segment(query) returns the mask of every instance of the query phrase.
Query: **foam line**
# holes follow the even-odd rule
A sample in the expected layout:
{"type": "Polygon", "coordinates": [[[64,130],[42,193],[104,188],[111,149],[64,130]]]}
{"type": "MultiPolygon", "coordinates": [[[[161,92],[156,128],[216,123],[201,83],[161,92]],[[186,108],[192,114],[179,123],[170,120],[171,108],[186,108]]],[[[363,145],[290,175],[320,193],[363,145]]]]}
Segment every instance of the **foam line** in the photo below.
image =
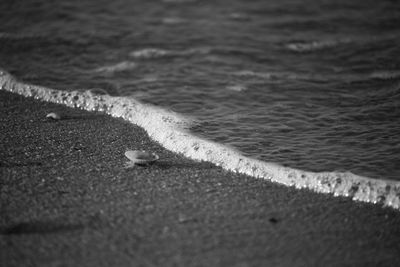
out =
{"type": "Polygon", "coordinates": [[[376,71],[372,73],[371,73],[370,77],[374,79],[380,79],[385,80],[396,79],[400,77],[400,71],[398,70],[385,70],[381,71],[376,71]]]}
{"type": "Polygon", "coordinates": [[[127,61],[123,61],[112,65],[109,65],[97,68],[92,71],[95,72],[100,73],[104,73],[113,74],[111,73],[126,71],[131,70],[137,67],[137,65],[135,62],[127,61]]]}
{"type": "Polygon", "coordinates": [[[289,50],[297,52],[311,52],[334,47],[338,46],[338,45],[350,43],[352,41],[349,39],[344,39],[342,40],[325,40],[306,42],[295,42],[287,44],[286,46],[289,50]]]}
{"type": "Polygon", "coordinates": [[[135,99],[123,97],[114,97],[107,95],[95,95],[89,91],[84,92],[76,91],[61,91],[38,86],[30,85],[17,81],[12,75],[0,70],[0,89],[16,93],[28,97],[32,97],[45,101],[63,104],[70,107],[76,107],[91,111],[101,111],[115,117],[120,117],[145,129],[151,138],[159,143],[167,149],[196,160],[208,161],[228,170],[298,188],[307,188],[319,193],[331,193],[337,196],[346,196],[358,201],[382,204],[400,210],[400,182],[389,180],[375,179],[359,176],[349,172],[310,172],[282,166],[270,162],[266,162],[243,156],[240,152],[226,146],[194,136],[188,132],[187,128],[191,122],[183,116],[163,109],[141,103],[135,99]]]}
{"type": "Polygon", "coordinates": [[[132,51],[129,55],[134,58],[141,59],[154,59],[166,57],[171,57],[190,56],[198,54],[201,55],[207,54],[210,52],[210,48],[206,47],[199,47],[201,48],[196,48],[184,50],[167,50],[155,48],[146,48],[138,50],[132,51]]]}

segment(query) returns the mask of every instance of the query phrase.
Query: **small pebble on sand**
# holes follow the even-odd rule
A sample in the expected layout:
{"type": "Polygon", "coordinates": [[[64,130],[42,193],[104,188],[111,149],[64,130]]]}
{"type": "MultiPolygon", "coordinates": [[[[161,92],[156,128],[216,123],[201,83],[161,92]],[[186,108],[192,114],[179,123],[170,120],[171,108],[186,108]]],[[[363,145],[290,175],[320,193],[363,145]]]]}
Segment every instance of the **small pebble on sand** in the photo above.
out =
{"type": "Polygon", "coordinates": [[[125,152],[125,156],[131,161],[126,163],[125,168],[130,168],[135,166],[136,165],[149,165],[153,163],[160,158],[159,157],[159,156],[154,153],[145,151],[134,150],[130,150],[125,152]]]}

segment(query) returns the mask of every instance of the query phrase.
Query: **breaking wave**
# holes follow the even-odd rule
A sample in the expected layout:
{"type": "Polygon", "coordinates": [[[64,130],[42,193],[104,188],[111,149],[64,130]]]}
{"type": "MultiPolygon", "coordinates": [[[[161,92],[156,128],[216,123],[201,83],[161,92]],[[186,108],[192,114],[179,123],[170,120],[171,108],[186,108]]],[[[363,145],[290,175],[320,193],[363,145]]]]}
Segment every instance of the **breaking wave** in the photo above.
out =
{"type": "Polygon", "coordinates": [[[294,42],[286,44],[286,48],[289,50],[297,52],[311,52],[321,50],[323,49],[335,47],[342,44],[346,44],[352,41],[349,39],[343,39],[341,40],[324,40],[320,41],[302,42],[294,42]]]}
{"type": "Polygon", "coordinates": [[[210,52],[210,48],[196,48],[184,50],[180,51],[181,50],[167,50],[156,48],[145,48],[139,50],[133,51],[129,54],[131,57],[139,59],[153,59],[165,57],[187,56],[195,55],[198,54],[206,54],[210,52]]]}
{"type": "Polygon", "coordinates": [[[99,95],[89,91],[63,91],[22,83],[6,72],[0,70],[0,89],[16,93],[28,97],[33,97],[40,100],[62,104],[71,107],[76,107],[90,111],[101,111],[115,117],[120,117],[145,129],[151,138],[170,150],[195,160],[208,161],[228,170],[298,188],[305,188],[322,193],[331,193],[337,196],[346,196],[358,201],[382,204],[400,210],[400,182],[389,180],[378,180],[356,175],[349,172],[311,172],[282,166],[274,163],[266,162],[243,156],[238,150],[192,135],[188,130],[193,121],[178,114],[153,106],[142,103],[132,98],[122,97],[115,97],[103,94],[99,95]]]}
{"type": "Polygon", "coordinates": [[[123,61],[112,65],[110,65],[105,66],[97,68],[92,72],[102,73],[113,74],[111,73],[126,71],[131,70],[137,67],[137,65],[135,62],[127,61],[123,61]]]}
{"type": "Polygon", "coordinates": [[[245,85],[241,84],[233,84],[235,85],[230,85],[225,88],[228,90],[234,91],[238,92],[245,91],[247,90],[247,87],[245,85]]]}
{"type": "Polygon", "coordinates": [[[173,25],[185,23],[186,21],[185,19],[178,17],[167,17],[162,19],[162,23],[168,25],[173,25]]]}
{"type": "Polygon", "coordinates": [[[147,49],[143,49],[131,52],[130,55],[131,57],[138,58],[145,58],[143,59],[152,58],[157,58],[162,57],[168,55],[170,55],[174,52],[170,51],[161,49],[153,48],[145,48],[147,49]]]}
{"type": "Polygon", "coordinates": [[[400,78],[400,70],[387,70],[385,71],[376,71],[372,73],[371,72],[370,78],[376,79],[387,80],[400,78]]]}
{"type": "Polygon", "coordinates": [[[256,72],[248,70],[241,70],[243,71],[239,71],[232,73],[233,75],[241,77],[252,77],[259,78],[267,80],[284,79],[294,79],[304,78],[299,74],[288,73],[270,72],[256,72]]]}

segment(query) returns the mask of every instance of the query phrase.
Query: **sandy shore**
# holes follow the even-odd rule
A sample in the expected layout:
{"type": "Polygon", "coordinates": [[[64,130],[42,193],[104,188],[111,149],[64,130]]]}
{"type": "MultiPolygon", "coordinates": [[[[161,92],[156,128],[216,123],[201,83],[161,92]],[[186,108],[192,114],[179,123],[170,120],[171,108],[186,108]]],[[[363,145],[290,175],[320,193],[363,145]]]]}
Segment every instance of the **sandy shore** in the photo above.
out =
{"type": "Polygon", "coordinates": [[[400,211],[369,204],[353,202],[349,199],[314,193],[307,190],[297,190],[250,177],[230,173],[210,164],[191,161],[168,151],[149,139],[143,130],[120,119],[29,99],[0,90],[1,129],[0,134],[0,266],[7,266],[385,266],[398,266],[400,259],[400,211]],[[123,153],[129,149],[143,149],[155,152],[161,157],[158,163],[148,167],[123,168],[126,160],[123,153]],[[64,118],[58,121],[49,121],[44,117],[51,112],[58,112],[64,118]]]}

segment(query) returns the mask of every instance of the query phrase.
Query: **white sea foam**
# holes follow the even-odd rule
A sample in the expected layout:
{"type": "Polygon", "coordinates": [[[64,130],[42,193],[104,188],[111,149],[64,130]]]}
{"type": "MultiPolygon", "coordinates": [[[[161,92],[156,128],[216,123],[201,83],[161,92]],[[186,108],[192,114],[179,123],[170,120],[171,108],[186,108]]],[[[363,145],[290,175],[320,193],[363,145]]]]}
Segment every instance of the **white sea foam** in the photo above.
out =
{"type": "Polygon", "coordinates": [[[186,22],[186,20],[182,18],[176,17],[165,17],[167,18],[163,18],[162,21],[163,24],[172,25],[181,24],[186,22]]]}
{"type": "Polygon", "coordinates": [[[248,70],[241,70],[243,71],[238,71],[233,73],[233,75],[243,77],[255,77],[264,79],[269,80],[279,78],[288,78],[288,75],[283,73],[279,74],[270,72],[260,73],[262,72],[256,72],[248,70]]]}
{"type": "Polygon", "coordinates": [[[101,67],[95,69],[94,72],[105,73],[111,74],[117,72],[126,71],[131,70],[137,67],[137,65],[135,62],[129,61],[124,61],[111,65],[109,65],[101,67]]]}
{"type": "Polygon", "coordinates": [[[239,92],[247,90],[247,87],[244,85],[240,84],[236,84],[234,85],[230,85],[225,88],[228,90],[239,92]]]}
{"type": "Polygon", "coordinates": [[[349,73],[335,73],[335,72],[328,74],[309,73],[303,72],[289,72],[285,71],[265,72],[257,72],[249,70],[244,70],[240,71],[232,72],[232,75],[248,79],[258,79],[270,81],[281,81],[285,82],[288,80],[308,80],[319,81],[336,80],[343,79],[347,81],[356,81],[368,79],[373,78],[386,79],[400,77],[400,71],[399,76],[395,76],[396,74],[395,72],[391,73],[375,73],[367,75],[360,75],[349,73]]]}
{"type": "Polygon", "coordinates": [[[142,58],[146,59],[151,58],[157,58],[162,57],[168,55],[172,53],[171,51],[161,49],[153,48],[146,48],[140,50],[134,51],[130,53],[130,56],[136,58],[142,58]]]}
{"type": "Polygon", "coordinates": [[[23,84],[4,71],[0,73],[0,88],[9,91],[45,101],[58,103],[91,111],[102,111],[115,117],[121,117],[144,128],[151,138],[163,145],[166,149],[176,152],[193,159],[211,162],[228,170],[249,175],[257,178],[261,178],[282,184],[299,188],[307,188],[317,192],[334,194],[336,196],[348,196],[354,200],[382,204],[400,210],[400,182],[380,179],[373,179],[356,175],[349,172],[309,172],[282,166],[269,162],[265,162],[244,156],[239,152],[226,146],[197,137],[189,133],[186,129],[192,122],[180,115],[149,105],[144,104],[132,98],[120,97],[114,97],[107,95],[96,95],[88,91],[84,92],[74,91],[70,92],[56,90],[38,86],[23,84]]]}
{"type": "Polygon", "coordinates": [[[250,16],[247,15],[247,14],[235,12],[234,13],[230,13],[229,16],[230,19],[240,21],[246,21],[250,20],[250,16]]]}
{"type": "Polygon", "coordinates": [[[372,73],[371,73],[370,77],[374,79],[380,79],[384,80],[395,79],[400,77],[400,70],[385,70],[383,71],[376,71],[372,73]]]}
{"type": "Polygon", "coordinates": [[[129,54],[131,57],[141,59],[153,59],[165,57],[187,56],[198,54],[203,55],[201,54],[206,54],[210,52],[210,49],[206,47],[202,47],[198,48],[193,48],[185,50],[167,50],[156,48],[146,48],[134,51],[129,54]]]}
{"type": "Polygon", "coordinates": [[[248,70],[243,70],[241,71],[233,72],[232,74],[236,76],[243,77],[258,78],[266,80],[278,80],[285,79],[285,80],[289,79],[293,80],[304,79],[310,79],[314,76],[310,75],[302,74],[298,74],[286,72],[256,72],[248,70]]]}
{"type": "Polygon", "coordinates": [[[343,39],[339,40],[324,40],[305,42],[296,42],[290,43],[286,45],[287,49],[298,52],[310,52],[324,49],[339,46],[337,45],[345,44],[351,42],[351,40],[349,39],[343,39]]]}

